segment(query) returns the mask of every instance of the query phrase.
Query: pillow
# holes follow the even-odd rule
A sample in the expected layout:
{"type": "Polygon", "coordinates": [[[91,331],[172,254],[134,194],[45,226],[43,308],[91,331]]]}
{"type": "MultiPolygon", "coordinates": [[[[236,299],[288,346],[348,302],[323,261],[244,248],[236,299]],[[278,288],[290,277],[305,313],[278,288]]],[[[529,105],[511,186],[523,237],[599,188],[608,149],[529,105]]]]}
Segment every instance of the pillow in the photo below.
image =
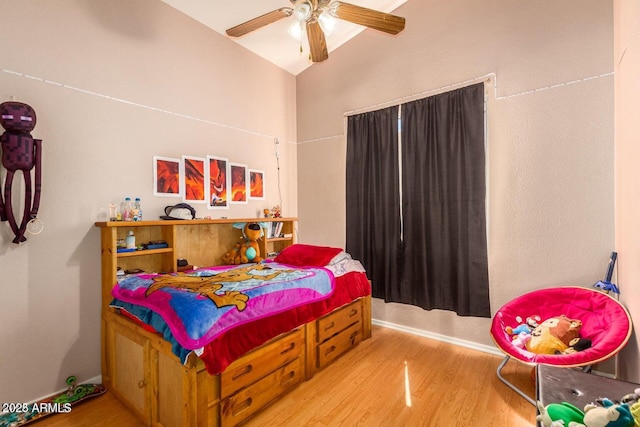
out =
{"type": "Polygon", "coordinates": [[[330,247],[301,244],[293,244],[282,251],[275,257],[274,261],[279,263],[297,266],[307,266],[322,267],[326,265],[338,254],[343,251],[343,249],[330,247]]]}

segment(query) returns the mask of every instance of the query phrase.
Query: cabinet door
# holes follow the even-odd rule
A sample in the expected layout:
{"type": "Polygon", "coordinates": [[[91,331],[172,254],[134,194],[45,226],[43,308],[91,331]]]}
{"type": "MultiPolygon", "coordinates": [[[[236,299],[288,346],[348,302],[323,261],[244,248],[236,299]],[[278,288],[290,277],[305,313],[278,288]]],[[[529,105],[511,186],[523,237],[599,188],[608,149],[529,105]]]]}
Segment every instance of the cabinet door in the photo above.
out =
{"type": "Polygon", "coordinates": [[[111,390],[122,400],[126,403],[128,407],[142,419],[148,420],[150,415],[151,384],[149,384],[149,376],[145,366],[145,361],[148,357],[150,346],[148,340],[130,335],[127,330],[116,326],[113,330],[110,357],[110,366],[111,390]]]}

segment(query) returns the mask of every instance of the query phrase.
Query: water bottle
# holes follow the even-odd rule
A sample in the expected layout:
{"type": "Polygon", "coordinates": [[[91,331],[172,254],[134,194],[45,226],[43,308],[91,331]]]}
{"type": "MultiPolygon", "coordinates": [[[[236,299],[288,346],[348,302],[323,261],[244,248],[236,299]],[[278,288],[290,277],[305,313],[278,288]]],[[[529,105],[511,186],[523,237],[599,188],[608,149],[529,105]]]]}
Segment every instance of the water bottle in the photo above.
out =
{"type": "Polygon", "coordinates": [[[133,221],[142,221],[142,216],[141,201],[139,197],[136,197],[135,200],[133,211],[133,221]]]}
{"type": "Polygon", "coordinates": [[[132,215],[132,209],[133,209],[130,197],[126,197],[121,210],[122,212],[122,220],[125,221],[131,221],[133,220],[132,215]]]}
{"type": "Polygon", "coordinates": [[[125,239],[127,249],[134,249],[136,248],[134,232],[131,229],[125,239]]]}

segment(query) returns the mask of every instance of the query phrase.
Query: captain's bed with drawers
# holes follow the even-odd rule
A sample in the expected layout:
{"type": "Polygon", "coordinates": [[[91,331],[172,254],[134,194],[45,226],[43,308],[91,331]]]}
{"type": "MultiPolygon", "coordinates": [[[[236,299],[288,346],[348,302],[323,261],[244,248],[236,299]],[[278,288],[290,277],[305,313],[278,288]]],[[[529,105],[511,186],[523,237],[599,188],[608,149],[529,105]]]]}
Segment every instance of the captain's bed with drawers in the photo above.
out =
{"type": "MultiPolygon", "coordinates": [[[[322,369],[371,334],[370,285],[362,265],[341,249],[311,245],[293,244],[268,261],[236,266],[210,266],[180,273],[139,273],[119,277],[112,287],[103,286],[103,316],[102,362],[103,382],[112,393],[150,426],[229,426],[241,423],[322,369]]],[[[228,248],[229,243],[218,242],[228,248]]]]}

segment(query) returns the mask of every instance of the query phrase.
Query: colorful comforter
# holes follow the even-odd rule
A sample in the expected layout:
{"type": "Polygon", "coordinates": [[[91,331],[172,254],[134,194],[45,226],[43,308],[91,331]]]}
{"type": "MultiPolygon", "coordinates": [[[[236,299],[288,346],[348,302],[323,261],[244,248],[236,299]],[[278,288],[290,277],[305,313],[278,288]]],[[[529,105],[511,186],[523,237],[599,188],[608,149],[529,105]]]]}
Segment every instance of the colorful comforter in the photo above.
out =
{"type": "MultiPolygon", "coordinates": [[[[298,244],[294,244],[281,252],[273,262],[264,263],[269,266],[277,265],[287,269],[317,269],[330,271],[334,276],[333,291],[325,298],[319,298],[314,302],[307,303],[296,301],[297,306],[289,309],[280,308],[280,312],[230,327],[221,332],[207,344],[199,348],[192,350],[185,348],[176,340],[171,329],[163,317],[153,309],[134,303],[125,302],[116,296],[111,305],[125,315],[138,323],[148,331],[161,334],[165,340],[171,343],[173,353],[185,364],[190,354],[195,353],[203,362],[210,375],[216,375],[224,371],[229,364],[247,352],[282,334],[322,316],[354,300],[371,294],[371,288],[364,269],[362,265],[341,249],[337,248],[298,244]]],[[[120,279],[121,284],[127,279],[120,279]]]]}
{"type": "Polygon", "coordinates": [[[167,324],[175,340],[185,349],[190,350],[201,348],[229,329],[247,323],[328,298],[333,293],[335,284],[334,275],[327,269],[319,267],[299,269],[273,262],[266,264],[252,264],[203,268],[184,274],[139,274],[124,278],[113,288],[113,296],[118,300],[150,309],[160,315],[167,324]]]}

